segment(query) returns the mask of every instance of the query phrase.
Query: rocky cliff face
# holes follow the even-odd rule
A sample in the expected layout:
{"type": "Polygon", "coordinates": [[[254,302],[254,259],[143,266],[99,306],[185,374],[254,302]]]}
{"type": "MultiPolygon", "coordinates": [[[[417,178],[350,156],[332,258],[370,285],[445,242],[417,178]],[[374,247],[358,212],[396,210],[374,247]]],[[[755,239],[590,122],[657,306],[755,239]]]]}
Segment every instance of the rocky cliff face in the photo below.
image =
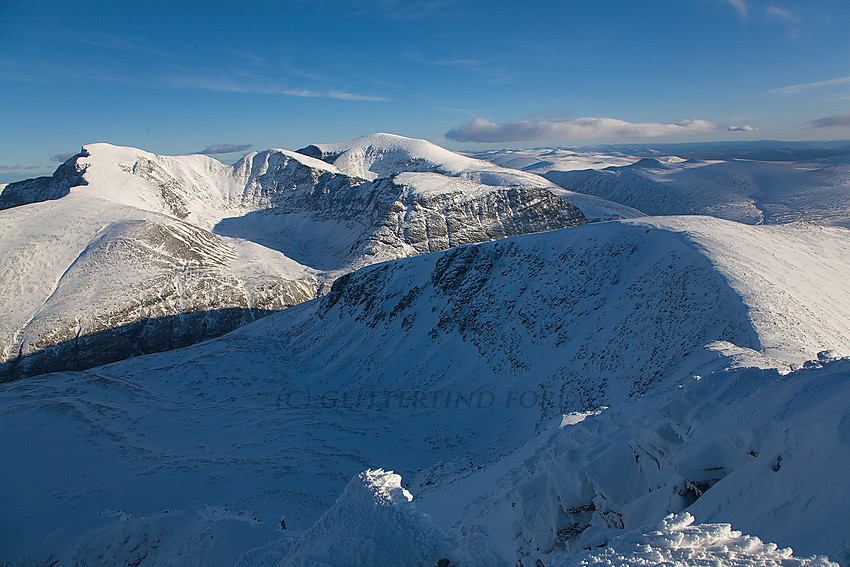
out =
{"type": "Polygon", "coordinates": [[[85,166],[78,166],[76,161],[80,158],[88,157],[88,152],[84,147],[81,152],[70,158],[61,165],[57,169],[51,177],[41,177],[7,184],[0,194],[0,210],[27,204],[58,199],[68,194],[71,188],[88,184],[84,178],[85,166]]]}

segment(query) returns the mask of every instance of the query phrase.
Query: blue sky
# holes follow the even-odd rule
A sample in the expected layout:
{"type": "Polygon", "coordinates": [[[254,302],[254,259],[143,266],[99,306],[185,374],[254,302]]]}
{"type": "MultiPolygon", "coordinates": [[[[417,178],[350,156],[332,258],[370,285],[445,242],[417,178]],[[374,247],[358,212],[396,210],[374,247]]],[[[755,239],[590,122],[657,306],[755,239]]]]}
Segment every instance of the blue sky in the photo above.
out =
{"type": "MultiPolygon", "coordinates": [[[[194,153],[213,146],[298,148],[310,143],[338,141],[380,131],[433,140],[453,149],[656,141],[738,140],[757,139],[817,140],[850,139],[850,0],[700,0],[479,2],[474,0],[397,0],[238,2],[20,2],[0,1],[0,182],[52,171],[58,157],[94,141],[134,146],[158,153],[194,153]]],[[[220,159],[231,162],[237,154],[221,153],[220,159]]]]}

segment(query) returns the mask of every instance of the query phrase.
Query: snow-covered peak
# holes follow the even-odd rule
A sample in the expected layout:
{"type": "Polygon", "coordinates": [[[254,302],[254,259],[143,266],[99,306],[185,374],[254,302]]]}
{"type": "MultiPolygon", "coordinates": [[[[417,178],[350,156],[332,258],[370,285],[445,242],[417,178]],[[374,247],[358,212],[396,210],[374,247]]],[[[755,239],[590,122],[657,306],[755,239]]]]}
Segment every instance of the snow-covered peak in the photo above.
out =
{"type": "Polygon", "coordinates": [[[457,177],[465,177],[482,184],[499,186],[520,185],[547,187],[552,184],[536,175],[503,168],[488,162],[455,153],[426,140],[408,138],[392,134],[378,133],[339,143],[311,145],[298,151],[333,164],[341,171],[347,174],[371,180],[391,176],[404,172],[434,172],[457,177]]]}
{"type": "Polygon", "coordinates": [[[455,173],[469,169],[481,169],[481,162],[452,152],[425,140],[408,138],[392,134],[378,133],[343,142],[308,146],[298,151],[334,164],[339,170],[347,174],[371,180],[390,176],[405,171],[437,171],[455,173]]]}

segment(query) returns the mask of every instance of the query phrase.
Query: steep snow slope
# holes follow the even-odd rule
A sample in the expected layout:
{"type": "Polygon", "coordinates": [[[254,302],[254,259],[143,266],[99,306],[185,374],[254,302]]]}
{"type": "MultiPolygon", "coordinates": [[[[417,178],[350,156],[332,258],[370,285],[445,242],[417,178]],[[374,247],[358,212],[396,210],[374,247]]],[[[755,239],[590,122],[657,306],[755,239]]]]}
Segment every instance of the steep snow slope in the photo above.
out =
{"type": "Polygon", "coordinates": [[[0,281],[5,292],[0,299],[0,379],[62,369],[81,369],[134,355],[179,347],[219,335],[274,310],[279,310],[315,297],[319,283],[315,271],[253,243],[218,236],[172,218],[76,193],[57,200],[0,211],[0,281]]]}
{"type": "Polygon", "coordinates": [[[562,412],[588,411],[669,389],[694,374],[746,364],[786,369],[826,349],[850,354],[850,296],[838,285],[850,272],[847,231],[806,226],[751,227],[710,218],[689,217],[602,223],[471,246],[370,267],[338,279],[329,294],[191,348],[128,360],[89,371],[26,379],[0,387],[0,452],[9,456],[0,495],[8,512],[0,517],[0,547],[15,555],[57,529],[105,509],[149,516],[165,508],[188,509],[206,504],[255,511],[259,520],[275,523],[284,515],[290,530],[305,529],[330,507],[349,479],[370,466],[392,467],[425,488],[463,477],[511,452],[562,412]]]}
{"type": "Polygon", "coordinates": [[[561,171],[554,169],[543,174],[548,179],[565,188],[619,202],[652,215],[687,214],[704,214],[751,224],[776,224],[802,220],[827,225],[850,226],[850,159],[845,156],[804,162],[762,162],[743,160],[713,161],[644,159],[628,166],[582,171],[561,171]]]}

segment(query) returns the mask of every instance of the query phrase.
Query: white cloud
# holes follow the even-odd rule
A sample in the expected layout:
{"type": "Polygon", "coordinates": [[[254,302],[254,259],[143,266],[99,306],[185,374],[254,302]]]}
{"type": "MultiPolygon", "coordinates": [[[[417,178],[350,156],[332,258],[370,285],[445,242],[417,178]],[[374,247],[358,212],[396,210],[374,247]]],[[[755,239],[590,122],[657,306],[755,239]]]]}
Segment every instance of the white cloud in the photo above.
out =
{"type": "Polygon", "coordinates": [[[277,91],[275,90],[265,91],[265,94],[277,94],[301,97],[304,98],[326,98],[342,100],[381,102],[385,102],[390,99],[380,96],[361,95],[342,91],[318,91],[307,89],[286,89],[277,91]]]}
{"type": "Polygon", "coordinates": [[[612,138],[643,138],[717,131],[721,128],[717,124],[703,120],[686,120],[675,124],[665,123],[634,123],[612,118],[580,118],[556,121],[525,121],[501,124],[479,117],[468,123],[459,126],[446,133],[445,137],[462,142],[511,142],[545,140],[558,140],[612,138]]]}
{"type": "Polygon", "coordinates": [[[305,98],[323,98],[353,101],[385,102],[391,100],[382,96],[363,95],[346,91],[282,88],[266,82],[260,78],[249,76],[244,77],[197,75],[188,73],[180,75],[173,75],[163,78],[163,83],[172,88],[185,88],[223,92],[293,96],[305,98]]]}
{"type": "Polygon", "coordinates": [[[250,144],[218,144],[216,145],[211,145],[197,153],[207,155],[213,155],[240,152],[244,151],[253,146],[250,144]]]}
{"type": "Polygon", "coordinates": [[[796,94],[805,90],[811,90],[826,87],[850,83],[850,76],[845,77],[816,82],[799,84],[773,89],[767,92],[771,94],[784,95],[796,94]]]}
{"type": "Polygon", "coordinates": [[[727,131],[734,132],[751,132],[758,131],[758,128],[752,126],[748,124],[740,126],[730,125],[727,129],[727,131]]]}
{"type": "Polygon", "coordinates": [[[840,114],[826,117],[810,121],[805,123],[803,127],[810,128],[846,127],[850,127],[850,112],[840,114]]]}

